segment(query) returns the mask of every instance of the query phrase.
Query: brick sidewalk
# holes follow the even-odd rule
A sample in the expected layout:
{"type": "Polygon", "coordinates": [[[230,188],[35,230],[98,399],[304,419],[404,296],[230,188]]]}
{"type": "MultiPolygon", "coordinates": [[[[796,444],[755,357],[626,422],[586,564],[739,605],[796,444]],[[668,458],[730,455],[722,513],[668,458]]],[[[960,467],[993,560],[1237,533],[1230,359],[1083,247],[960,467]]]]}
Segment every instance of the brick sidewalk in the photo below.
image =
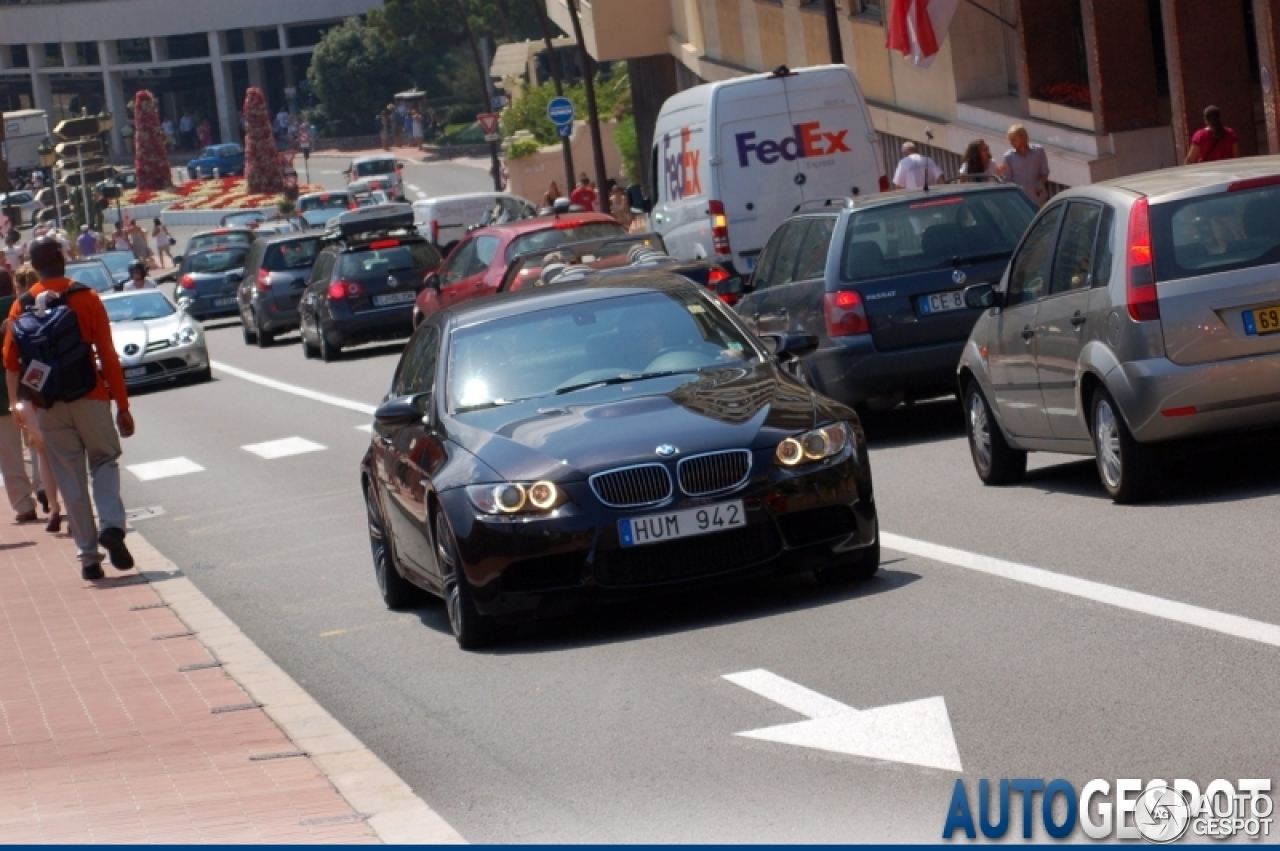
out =
{"type": "Polygon", "coordinates": [[[377,842],[372,831],[307,756],[253,760],[298,749],[266,714],[255,708],[216,712],[217,708],[242,706],[252,699],[218,667],[181,672],[179,667],[211,662],[210,652],[193,636],[169,637],[188,630],[138,574],[108,571],[106,581],[81,581],[74,546],[66,536],[48,536],[40,524],[0,526],[0,842],[228,842],[377,842]]]}

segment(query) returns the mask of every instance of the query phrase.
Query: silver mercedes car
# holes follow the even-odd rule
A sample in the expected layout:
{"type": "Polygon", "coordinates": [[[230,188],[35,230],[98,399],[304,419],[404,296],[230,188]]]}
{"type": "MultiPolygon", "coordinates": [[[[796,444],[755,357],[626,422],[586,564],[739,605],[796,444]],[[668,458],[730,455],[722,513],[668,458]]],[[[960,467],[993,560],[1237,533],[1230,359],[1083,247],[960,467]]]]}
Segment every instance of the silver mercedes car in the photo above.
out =
{"type": "Polygon", "coordinates": [[[102,299],[109,318],[114,345],[121,361],[127,386],[131,389],[183,378],[205,381],[211,379],[211,366],[203,330],[200,324],[156,288],[102,295],[102,299]]]}
{"type": "Polygon", "coordinates": [[[1231,430],[1280,425],[1280,157],[1272,156],[1176,167],[1073,189],[1056,196],[1031,223],[999,284],[969,287],[964,294],[969,306],[985,308],[963,351],[958,372],[972,457],[979,477],[988,484],[1014,483],[1025,474],[1028,450],[1095,456],[1102,484],[1116,502],[1137,502],[1149,497],[1160,483],[1162,442],[1231,430]]]}

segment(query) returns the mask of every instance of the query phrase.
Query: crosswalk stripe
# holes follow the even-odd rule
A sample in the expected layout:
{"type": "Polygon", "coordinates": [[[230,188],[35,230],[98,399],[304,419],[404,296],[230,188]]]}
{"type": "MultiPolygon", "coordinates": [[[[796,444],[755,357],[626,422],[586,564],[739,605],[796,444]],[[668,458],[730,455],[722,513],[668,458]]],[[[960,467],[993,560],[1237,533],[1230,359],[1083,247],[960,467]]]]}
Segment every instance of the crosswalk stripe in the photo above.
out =
{"type": "Polygon", "coordinates": [[[268,460],[324,450],[328,447],[300,437],[290,437],[277,440],[243,446],[242,449],[268,460]]]}
{"type": "Polygon", "coordinates": [[[187,458],[183,457],[174,458],[126,466],[126,469],[141,481],[148,481],[179,476],[204,471],[203,467],[187,458]]]}

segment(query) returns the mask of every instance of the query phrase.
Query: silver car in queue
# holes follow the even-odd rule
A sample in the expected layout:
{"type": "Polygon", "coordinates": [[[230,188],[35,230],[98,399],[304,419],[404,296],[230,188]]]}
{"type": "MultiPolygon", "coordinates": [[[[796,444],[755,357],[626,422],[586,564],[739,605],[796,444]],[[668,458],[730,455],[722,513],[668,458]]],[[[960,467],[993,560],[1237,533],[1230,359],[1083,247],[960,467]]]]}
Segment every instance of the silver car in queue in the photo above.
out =
{"type": "Polygon", "coordinates": [[[988,308],[974,327],[957,370],[972,458],[979,477],[988,484],[1013,484],[1024,476],[1029,450],[1094,456],[1103,486],[1115,502],[1137,502],[1152,496],[1161,479],[1163,442],[1233,430],[1280,425],[1280,157],[1271,156],[1176,167],[1071,189],[1053,198],[1030,225],[999,284],[971,286],[964,297],[971,306],[988,308]]]}
{"type": "Polygon", "coordinates": [[[122,365],[126,386],[131,389],[187,378],[197,381],[211,380],[211,365],[203,329],[197,321],[176,305],[161,290],[150,288],[101,295],[108,316],[114,345],[122,365]]]}

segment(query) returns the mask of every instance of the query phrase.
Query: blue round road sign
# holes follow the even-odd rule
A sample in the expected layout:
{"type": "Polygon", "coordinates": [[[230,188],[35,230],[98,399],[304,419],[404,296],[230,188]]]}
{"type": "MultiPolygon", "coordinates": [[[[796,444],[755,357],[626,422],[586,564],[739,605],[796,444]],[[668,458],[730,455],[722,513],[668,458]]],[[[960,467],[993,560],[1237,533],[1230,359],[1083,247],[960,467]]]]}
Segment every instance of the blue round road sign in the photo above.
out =
{"type": "Polygon", "coordinates": [[[571,123],[574,119],[575,113],[575,109],[571,100],[562,96],[551,100],[547,108],[547,115],[552,122],[558,125],[566,125],[571,123]]]}

